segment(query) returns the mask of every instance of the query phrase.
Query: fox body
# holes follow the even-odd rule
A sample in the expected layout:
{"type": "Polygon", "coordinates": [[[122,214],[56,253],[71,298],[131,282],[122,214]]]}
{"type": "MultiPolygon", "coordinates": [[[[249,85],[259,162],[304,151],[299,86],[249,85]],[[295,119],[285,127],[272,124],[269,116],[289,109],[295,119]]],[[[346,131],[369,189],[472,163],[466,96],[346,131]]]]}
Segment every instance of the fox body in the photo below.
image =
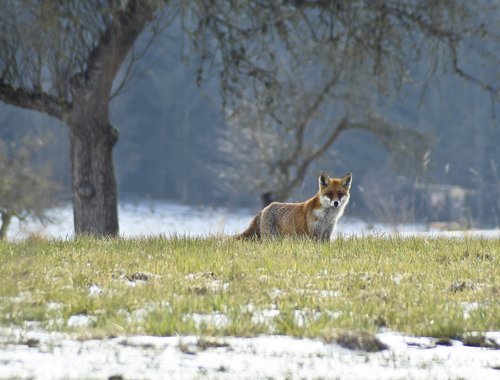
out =
{"type": "Polygon", "coordinates": [[[316,195],[302,203],[287,203],[273,202],[258,213],[244,232],[236,237],[240,239],[245,239],[267,237],[294,236],[307,236],[314,239],[323,240],[328,240],[338,220],[342,215],[349,200],[349,192],[353,175],[350,173],[341,178],[331,178],[323,171],[319,177],[319,190],[316,195]]]}

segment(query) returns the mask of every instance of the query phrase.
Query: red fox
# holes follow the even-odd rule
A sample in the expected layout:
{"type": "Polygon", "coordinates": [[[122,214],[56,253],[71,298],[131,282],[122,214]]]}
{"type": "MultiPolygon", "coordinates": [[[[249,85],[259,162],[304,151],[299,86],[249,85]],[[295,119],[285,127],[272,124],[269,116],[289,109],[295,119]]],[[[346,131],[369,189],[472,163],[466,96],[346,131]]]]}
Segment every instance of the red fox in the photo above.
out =
{"type": "Polygon", "coordinates": [[[349,192],[352,180],[352,174],[348,173],[343,178],[330,178],[324,171],[319,174],[319,190],[316,195],[302,203],[285,203],[273,202],[258,213],[244,232],[236,236],[237,239],[246,239],[266,237],[297,236],[306,236],[320,240],[328,240],[338,220],[342,215],[349,200],[349,192]]]}

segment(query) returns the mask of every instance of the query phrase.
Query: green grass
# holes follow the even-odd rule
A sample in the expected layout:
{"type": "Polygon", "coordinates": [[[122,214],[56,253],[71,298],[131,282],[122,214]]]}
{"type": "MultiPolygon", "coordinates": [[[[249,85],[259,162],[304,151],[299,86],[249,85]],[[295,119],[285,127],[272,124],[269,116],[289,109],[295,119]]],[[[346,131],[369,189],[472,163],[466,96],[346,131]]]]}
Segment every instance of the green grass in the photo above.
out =
{"type": "Polygon", "coordinates": [[[251,336],[267,333],[326,339],[342,331],[377,332],[383,327],[408,334],[442,337],[458,337],[468,332],[500,331],[500,241],[481,239],[460,240],[409,238],[351,238],[322,243],[305,240],[283,240],[260,242],[242,242],[223,239],[171,239],[157,238],[130,240],[115,239],[105,240],[85,238],[66,242],[33,239],[25,242],[0,242],[0,325],[23,325],[35,320],[43,329],[76,332],[83,338],[123,334],[182,335],[186,334],[251,336]],[[68,323],[76,314],[89,316],[89,324],[83,328],[68,323]]]}

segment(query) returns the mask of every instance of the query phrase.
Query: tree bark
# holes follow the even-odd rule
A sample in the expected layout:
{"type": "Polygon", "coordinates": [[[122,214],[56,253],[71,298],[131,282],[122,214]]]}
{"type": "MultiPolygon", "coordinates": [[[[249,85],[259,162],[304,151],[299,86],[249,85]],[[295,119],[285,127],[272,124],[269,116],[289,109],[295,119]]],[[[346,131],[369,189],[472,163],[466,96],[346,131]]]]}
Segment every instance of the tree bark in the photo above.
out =
{"type": "Polygon", "coordinates": [[[83,107],[83,115],[70,125],[70,146],[73,202],[75,235],[116,236],[118,232],[117,190],[112,153],[114,145],[118,137],[118,132],[109,123],[107,115],[95,117],[94,111],[89,107],[83,107]]]}
{"type": "Polygon", "coordinates": [[[107,236],[116,236],[118,232],[117,189],[112,154],[113,148],[118,138],[118,131],[109,124],[109,105],[113,81],[119,69],[136,40],[153,16],[155,7],[154,2],[130,0],[125,10],[119,12],[110,26],[102,35],[99,42],[87,60],[88,67],[84,74],[73,78],[73,96],[72,109],[64,116],[70,128],[70,147],[75,235],[107,236]]]}
{"type": "Polygon", "coordinates": [[[12,215],[9,213],[2,213],[1,216],[0,236],[0,240],[1,240],[5,239],[7,232],[9,226],[12,219],[12,215]]]}
{"type": "MultiPolygon", "coordinates": [[[[162,8],[167,3],[154,0],[128,0],[119,2],[109,1],[110,10],[92,12],[90,4],[81,17],[99,21],[72,25],[72,20],[80,17],[78,8],[73,15],[72,6],[68,8],[69,14],[56,22],[68,23],[67,32],[82,34],[85,28],[96,28],[100,34],[84,33],[84,37],[76,37],[74,41],[79,41],[79,45],[75,47],[74,61],[69,69],[65,65],[51,85],[37,78],[47,65],[52,65],[51,61],[41,62],[40,66],[25,75],[24,70],[16,69],[21,79],[5,78],[0,74],[0,101],[16,106],[44,112],[65,122],[70,128],[70,146],[75,235],[114,236],[118,235],[117,189],[112,154],[113,148],[118,136],[117,132],[109,123],[108,110],[113,82],[120,68],[139,36],[154,16],[156,11],[162,8]],[[57,94],[47,93],[43,88],[58,87],[57,94]],[[14,83],[35,82],[26,87],[16,87],[14,83]],[[66,76],[67,72],[75,72],[70,78],[66,76]],[[88,52],[87,45],[92,47],[88,52]]],[[[49,51],[48,56],[58,56],[66,51],[49,51]]],[[[39,6],[34,3],[33,12],[38,12],[39,6]]],[[[34,52],[38,52],[39,46],[34,46],[34,52]]],[[[55,13],[53,17],[60,17],[60,13],[55,13]]],[[[16,57],[12,62],[17,65],[16,57]]],[[[23,52],[19,57],[24,58],[23,52]]]]}

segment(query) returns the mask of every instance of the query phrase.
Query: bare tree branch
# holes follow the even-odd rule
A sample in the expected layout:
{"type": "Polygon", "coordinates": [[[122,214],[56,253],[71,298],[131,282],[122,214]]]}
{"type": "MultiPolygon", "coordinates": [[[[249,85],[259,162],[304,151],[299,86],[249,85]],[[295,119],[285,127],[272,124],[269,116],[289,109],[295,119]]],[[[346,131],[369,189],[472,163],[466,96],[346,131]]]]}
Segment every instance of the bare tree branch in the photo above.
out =
{"type": "MultiPolygon", "coordinates": [[[[141,79],[148,70],[147,68],[139,72],[136,70],[136,63],[143,59],[145,55],[151,48],[154,44],[158,42],[160,36],[164,36],[167,29],[175,20],[180,10],[179,4],[174,4],[170,7],[165,7],[161,10],[157,10],[154,20],[150,23],[152,24],[147,30],[148,37],[144,45],[139,52],[134,46],[124,64],[125,66],[123,73],[120,73],[119,83],[115,85],[112,93],[109,99],[114,99],[115,98],[128,88],[132,86],[136,81],[141,79]]],[[[162,55],[169,53],[166,50],[162,55]]]]}
{"type": "Polygon", "coordinates": [[[130,49],[148,22],[152,20],[155,10],[154,1],[150,1],[130,0],[124,9],[119,9],[114,16],[112,22],[100,37],[94,49],[90,52],[86,62],[86,66],[85,71],[74,76],[71,81],[73,85],[73,91],[83,86],[87,86],[87,82],[101,82],[103,86],[111,88],[112,82],[130,49]]]}
{"type": "Polygon", "coordinates": [[[70,109],[71,105],[63,99],[58,99],[44,92],[31,91],[24,88],[16,88],[12,85],[0,82],[0,101],[4,102],[11,105],[27,109],[30,109],[46,113],[57,118],[61,118],[64,113],[70,109]]]}

